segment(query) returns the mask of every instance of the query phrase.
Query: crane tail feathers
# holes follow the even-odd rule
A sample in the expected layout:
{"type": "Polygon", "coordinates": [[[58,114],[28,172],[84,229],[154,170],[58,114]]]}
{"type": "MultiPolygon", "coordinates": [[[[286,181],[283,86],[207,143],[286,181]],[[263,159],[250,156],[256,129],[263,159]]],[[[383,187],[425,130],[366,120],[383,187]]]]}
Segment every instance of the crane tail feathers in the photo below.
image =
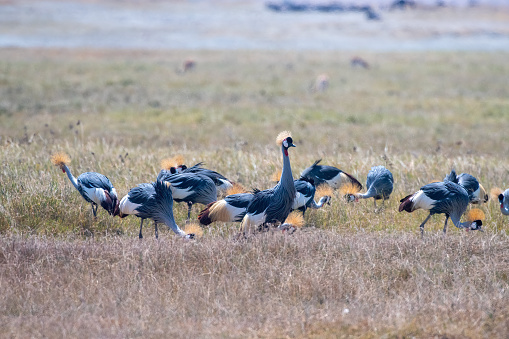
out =
{"type": "Polygon", "coordinates": [[[413,211],[413,203],[411,199],[413,196],[413,194],[411,194],[407,196],[400,200],[401,203],[398,210],[401,212],[404,210],[410,213],[411,212],[413,211]]]}
{"type": "Polygon", "coordinates": [[[206,208],[199,213],[198,219],[202,225],[209,225],[210,223],[218,221],[227,222],[233,221],[230,213],[228,209],[228,205],[225,200],[220,200],[208,204],[206,208]]]}

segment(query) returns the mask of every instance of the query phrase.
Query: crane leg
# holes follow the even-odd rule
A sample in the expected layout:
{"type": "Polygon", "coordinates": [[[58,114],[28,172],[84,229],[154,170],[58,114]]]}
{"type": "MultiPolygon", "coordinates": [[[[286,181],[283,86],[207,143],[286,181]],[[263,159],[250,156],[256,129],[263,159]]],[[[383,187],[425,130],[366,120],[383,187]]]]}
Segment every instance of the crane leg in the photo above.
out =
{"type": "Polygon", "coordinates": [[[426,219],[422,222],[420,226],[421,234],[421,239],[423,236],[424,230],[424,226],[429,219],[430,219],[431,215],[431,212],[426,219]]]}
{"type": "Polygon", "coordinates": [[[143,237],[142,232],[142,228],[144,219],[141,219],[140,228],[139,235],[139,239],[142,239],[143,237]]]}
{"type": "Polygon", "coordinates": [[[93,203],[91,204],[94,217],[96,217],[97,213],[97,206],[98,208],[97,204],[95,208],[94,209],[94,205],[93,203]]]}
{"type": "Polygon", "coordinates": [[[158,227],[157,222],[154,221],[155,227],[155,236],[157,240],[158,238],[158,227]]]}
{"type": "Polygon", "coordinates": [[[443,230],[444,235],[446,234],[447,224],[449,217],[450,216],[446,216],[445,222],[443,230]]]}
{"type": "Polygon", "coordinates": [[[187,202],[188,206],[188,212],[187,221],[191,220],[190,219],[191,212],[191,208],[193,203],[191,202],[187,202]]]}

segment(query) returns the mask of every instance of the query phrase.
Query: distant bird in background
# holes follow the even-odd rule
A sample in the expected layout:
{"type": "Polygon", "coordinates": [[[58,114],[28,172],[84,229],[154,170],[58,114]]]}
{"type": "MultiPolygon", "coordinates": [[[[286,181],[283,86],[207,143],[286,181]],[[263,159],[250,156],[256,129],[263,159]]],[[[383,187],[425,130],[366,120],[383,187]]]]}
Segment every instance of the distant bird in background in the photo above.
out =
{"type": "Polygon", "coordinates": [[[243,218],[241,226],[244,232],[249,232],[254,228],[263,224],[278,223],[282,223],[290,213],[296,194],[288,152],[289,147],[295,147],[290,132],[284,131],[279,134],[276,140],[278,145],[280,145],[283,156],[283,169],[279,183],[271,189],[256,192],[252,200],[248,206],[246,215],[243,218]]]}
{"type": "Polygon", "coordinates": [[[171,187],[170,183],[158,180],[154,183],[146,184],[141,184],[130,190],[128,194],[123,198],[119,204],[119,215],[121,218],[130,214],[134,214],[141,219],[140,227],[139,238],[143,238],[142,233],[143,219],[153,219],[155,224],[155,235],[158,239],[158,233],[157,224],[162,223],[166,225],[178,235],[185,238],[192,239],[196,236],[192,233],[188,234],[179,228],[175,221],[173,213],[173,200],[171,187]]]}
{"type": "Polygon", "coordinates": [[[70,163],[70,159],[68,155],[64,153],[57,153],[52,156],[51,160],[54,165],[59,167],[66,174],[73,185],[87,202],[91,204],[94,217],[97,215],[97,209],[100,204],[110,215],[114,215],[118,199],[116,191],[109,179],[102,174],[94,172],[87,172],[80,174],[76,179],[71,173],[67,165],[70,163]]]}
{"type": "Polygon", "coordinates": [[[372,167],[367,176],[366,187],[368,192],[364,193],[352,193],[348,194],[348,201],[358,201],[359,199],[363,199],[374,198],[374,204],[376,209],[376,201],[381,199],[383,204],[385,200],[389,199],[391,192],[392,194],[394,180],[392,174],[388,169],[383,166],[376,166],[372,167]]]}
{"type": "Polygon", "coordinates": [[[357,56],[356,56],[351,59],[350,63],[352,67],[360,67],[365,69],[369,69],[370,68],[369,63],[362,58],[357,56]]]}
{"type": "Polygon", "coordinates": [[[191,167],[187,167],[184,163],[184,158],[180,155],[178,155],[173,158],[164,160],[160,163],[163,169],[170,170],[173,166],[178,173],[195,173],[204,175],[208,177],[213,180],[216,186],[217,190],[224,192],[233,187],[233,182],[226,178],[226,177],[215,171],[208,169],[202,167],[203,163],[204,162],[200,162],[191,167]]]}
{"type": "Polygon", "coordinates": [[[232,188],[227,191],[227,195],[222,199],[209,204],[205,209],[201,211],[198,217],[199,222],[204,225],[208,225],[214,222],[241,222],[247,212],[247,208],[254,195],[252,192],[248,192],[239,185],[235,183],[232,188]]]}
{"type": "Polygon", "coordinates": [[[362,184],[355,178],[351,175],[337,168],[332,166],[322,165],[318,165],[322,159],[318,159],[314,164],[307,168],[301,173],[301,177],[313,180],[314,185],[318,186],[322,184],[326,184],[330,186],[335,189],[339,188],[343,185],[347,183],[351,183],[356,186],[357,186],[359,191],[362,189],[362,184]]]}
{"type": "Polygon", "coordinates": [[[469,201],[468,193],[463,187],[451,181],[447,180],[443,182],[436,182],[428,184],[422,187],[415,193],[407,196],[400,200],[399,212],[406,211],[410,213],[418,209],[428,210],[430,213],[420,226],[421,236],[423,235],[425,224],[433,214],[445,214],[446,216],[443,232],[446,234],[447,222],[450,217],[455,227],[471,230],[481,230],[482,220],[473,220],[461,223],[460,218],[467,208],[469,201]]]}
{"type": "Polygon", "coordinates": [[[443,180],[448,180],[458,184],[462,186],[466,189],[469,196],[470,203],[475,204],[485,203],[490,199],[484,188],[475,177],[469,174],[465,173],[461,173],[460,175],[456,175],[454,168],[443,180]]]}
{"type": "Polygon", "coordinates": [[[318,92],[325,92],[329,87],[330,82],[329,80],[329,76],[326,74],[321,74],[316,77],[315,82],[312,88],[313,91],[318,92]]]}
{"type": "Polygon", "coordinates": [[[177,173],[174,167],[169,171],[164,169],[160,171],[156,181],[166,181],[171,183],[171,187],[173,198],[176,202],[186,202],[188,206],[188,221],[190,218],[192,205],[198,203],[207,205],[217,200],[217,191],[214,182],[207,176],[197,173],[177,173]]]}

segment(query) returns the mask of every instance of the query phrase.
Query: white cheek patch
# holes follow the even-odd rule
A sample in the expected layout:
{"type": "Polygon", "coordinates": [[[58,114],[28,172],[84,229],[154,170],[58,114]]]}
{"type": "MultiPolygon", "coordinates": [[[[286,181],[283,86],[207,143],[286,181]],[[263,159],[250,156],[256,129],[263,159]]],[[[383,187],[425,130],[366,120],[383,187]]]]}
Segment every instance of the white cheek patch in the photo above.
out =
{"type": "Polygon", "coordinates": [[[286,148],[288,148],[288,143],[286,139],[283,141],[283,146],[286,148]]]}

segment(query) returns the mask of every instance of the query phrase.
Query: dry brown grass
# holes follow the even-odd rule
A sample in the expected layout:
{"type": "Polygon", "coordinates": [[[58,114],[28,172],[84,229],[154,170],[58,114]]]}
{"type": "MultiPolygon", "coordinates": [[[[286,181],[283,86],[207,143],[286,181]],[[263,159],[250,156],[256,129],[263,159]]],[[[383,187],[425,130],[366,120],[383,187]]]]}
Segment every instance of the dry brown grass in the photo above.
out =
{"type": "Polygon", "coordinates": [[[88,241],[71,239],[3,237],[0,241],[1,274],[2,334],[12,337],[269,337],[353,337],[376,338],[381,336],[418,337],[507,337],[509,330],[507,235],[480,237],[473,233],[449,237],[431,235],[422,240],[410,233],[361,232],[350,234],[311,230],[287,236],[277,233],[267,233],[244,240],[218,236],[205,237],[197,241],[185,241],[165,233],[158,242],[153,239],[139,240],[133,237],[109,237],[88,241]]]}
{"type": "MultiPolygon", "coordinates": [[[[445,217],[436,215],[426,225],[424,240],[419,237],[418,226],[426,216],[426,212],[397,213],[398,200],[434,180],[441,180],[451,168],[477,176],[486,189],[508,187],[509,159],[504,122],[509,115],[507,54],[460,53],[366,54],[373,67],[368,71],[349,68],[349,55],[326,53],[203,52],[195,70],[184,76],[173,71],[185,58],[185,52],[160,53],[89,51],[34,51],[0,50],[0,267],[0,333],[2,337],[358,337],[507,337],[509,333],[509,243],[506,217],[501,215],[496,199],[478,207],[485,213],[484,233],[460,231],[451,225],[445,237],[440,234],[445,217]],[[291,129],[296,147],[289,151],[295,177],[318,158],[327,165],[337,165],[363,182],[371,166],[384,165],[394,174],[395,190],[383,209],[374,211],[372,200],[349,204],[337,190],[330,206],[306,212],[305,226],[289,236],[270,231],[242,241],[237,237],[239,224],[215,223],[196,241],[183,241],[164,229],[156,242],[151,221],[141,242],[137,239],[139,220],[132,216],[121,220],[110,216],[102,209],[94,221],[90,209],[62,172],[51,164],[51,154],[64,151],[72,159],[69,168],[76,175],[86,171],[98,171],[110,177],[121,197],[137,184],[155,180],[161,160],[181,153],[189,166],[201,162],[247,188],[271,188],[270,174],[281,168],[281,153],[274,140],[279,131],[291,129]],[[325,93],[311,93],[308,86],[318,72],[328,71],[331,84],[325,93]]],[[[177,223],[183,227],[187,208],[177,203],[174,208],[177,223]]],[[[203,206],[193,207],[193,218],[203,206]]]]}

